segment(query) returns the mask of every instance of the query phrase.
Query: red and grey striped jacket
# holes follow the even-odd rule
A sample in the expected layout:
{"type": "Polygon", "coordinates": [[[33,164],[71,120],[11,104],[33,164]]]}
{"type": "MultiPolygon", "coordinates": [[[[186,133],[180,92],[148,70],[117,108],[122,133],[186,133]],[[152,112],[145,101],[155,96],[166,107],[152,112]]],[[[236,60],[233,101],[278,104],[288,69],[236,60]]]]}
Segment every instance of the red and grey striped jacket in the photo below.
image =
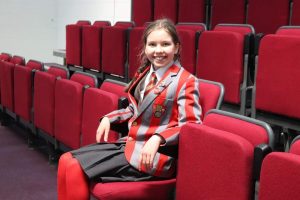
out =
{"type": "MultiPolygon", "coordinates": [[[[126,158],[131,165],[137,169],[139,169],[139,159],[142,147],[149,138],[154,134],[158,134],[165,139],[165,143],[162,145],[164,149],[178,144],[178,139],[180,128],[183,125],[188,122],[201,123],[201,107],[199,103],[199,83],[197,78],[182,67],[178,63],[174,63],[165,73],[161,80],[156,85],[143,99],[143,101],[138,104],[133,94],[136,87],[141,79],[146,75],[150,68],[150,67],[138,76],[136,80],[128,90],[130,103],[126,109],[116,110],[106,115],[110,120],[111,123],[120,123],[128,121],[129,131],[126,142],[125,153],[126,158]]],[[[158,151],[155,156],[152,170],[148,170],[142,167],[141,170],[146,173],[156,176],[169,178],[174,173],[176,162],[174,158],[169,155],[163,154],[158,151]]]]}

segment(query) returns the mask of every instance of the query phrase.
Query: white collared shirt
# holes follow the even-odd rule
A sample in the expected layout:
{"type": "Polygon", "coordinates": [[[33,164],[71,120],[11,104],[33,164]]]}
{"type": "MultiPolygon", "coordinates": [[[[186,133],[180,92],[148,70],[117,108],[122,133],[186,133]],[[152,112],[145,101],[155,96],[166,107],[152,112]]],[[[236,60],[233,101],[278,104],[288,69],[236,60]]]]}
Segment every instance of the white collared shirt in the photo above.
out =
{"type": "Polygon", "coordinates": [[[172,62],[167,65],[168,66],[157,68],[159,69],[155,70],[153,65],[151,65],[150,69],[146,76],[144,84],[144,88],[142,89],[140,93],[140,98],[142,102],[143,99],[146,85],[148,85],[148,83],[149,83],[152,72],[155,72],[155,74],[157,78],[157,83],[161,80],[166,72],[174,63],[175,62],[172,62]]]}

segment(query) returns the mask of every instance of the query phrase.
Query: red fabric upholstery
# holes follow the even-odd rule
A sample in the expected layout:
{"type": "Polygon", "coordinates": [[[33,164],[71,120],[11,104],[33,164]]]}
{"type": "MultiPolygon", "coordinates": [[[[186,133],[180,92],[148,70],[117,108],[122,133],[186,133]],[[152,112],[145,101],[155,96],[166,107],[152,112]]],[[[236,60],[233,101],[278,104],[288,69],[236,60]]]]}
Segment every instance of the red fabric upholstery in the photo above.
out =
{"type": "Polygon", "coordinates": [[[177,23],[177,0],[154,0],[154,20],[155,20],[166,17],[173,21],[175,23],[177,23]]]}
{"type": "Polygon", "coordinates": [[[142,41],[141,43],[143,33],[145,29],[144,27],[135,27],[130,31],[129,42],[129,69],[128,67],[129,72],[129,76],[130,80],[134,75],[140,65],[140,57],[139,59],[140,52],[143,46],[142,41]]]}
{"type": "MultiPolygon", "coordinates": [[[[82,136],[81,147],[90,144],[95,143],[96,139],[96,132],[99,125],[100,116],[101,117],[110,112],[118,109],[118,95],[104,91],[100,89],[94,88],[88,88],[84,94],[83,107],[82,122],[81,133],[82,131],[82,136]]],[[[108,141],[116,141],[119,137],[118,133],[114,132],[115,131],[110,131],[108,141]]]]}
{"type": "Polygon", "coordinates": [[[1,105],[5,107],[12,111],[14,111],[14,87],[14,72],[15,64],[8,62],[3,61],[3,63],[0,69],[1,93],[1,105]]]}
{"type": "Polygon", "coordinates": [[[129,29],[127,28],[133,28],[135,26],[134,22],[128,21],[119,21],[115,23],[114,27],[121,27],[129,29]]]}
{"type": "Polygon", "coordinates": [[[216,31],[228,31],[232,32],[241,33],[242,35],[255,34],[255,30],[254,29],[251,25],[245,24],[217,24],[214,28],[213,30],[216,31]]]}
{"type": "Polygon", "coordinates": [[[49,73],[57,77],[62,77],[60,78],[68,79],[69,77],[69,72],[67,68],[54,66],[50,66],[48,70],[46,71],[49,73]]]}
{"type": "Polygon", "coordinates": [[[261,173],[260,181],[259,200],[272,200],[274,199],[279,200],[296,199],[300,199],[300,192],[299,187],[300,181],[300,156],[290,153],[274,152],[268,155],[267,155],[263,162],[261,173]]]}
{"type": "Polygon", "coordinates": [[[134,21],[136,26],[142,26],[147,22],[153,21],[153,0],[132,0],[132,21],[134,21]]]}
{"type": "Polygon", "coordinates": [[[295,154],[300,155],[300,143],[299,136],[297,136],[293,141],[293,142],[290,148],[289,152],[295,154]]]}
{"type": "Polygon", "coordinates": [[[299,79],[300,67],[299,69],[300,62],[298,53],[300,50],[300,37],[295,37],[280,35],[266,35],[262,40],[260,44],[257,76],[256,81],[256,98],[255,103],[257,109],[282,115],[291,117],[300,118],[300,107],[294,105],[298,105],[300,100],[299,79]]]}
{"type": "Polygon", "coordinates": [[[55,117],[54,133],[57,140],[65,145],[70,148],[75,149],[80,147],[80,136],[82,111],[83,87],[80,83],[73,81],[64,79],[56,80],[55,91],[55,112],[54,119],[55,117]]]}
{"type": "Polygon", "coordinates": [[[219,101],[221,103],[222,98],[223,100],[223,96],[222,92],[223,88],[219,85],[202,80],[201,79],[199,84],[200,96],[200,104],[202,108],[202,120],[206,112],[212,109],[216,109],[219,101]]]}
{"type": "Polygon", "coordinates": [[[205,0],[178,0],[178,22],[200,22],[205,23],[205,17],[206,13],[205,6],[205,0]]]}
{"type": "Polygon", "coordinates": [[[98,87],[98,82],[96,76],[94,76],[94,75],[82,72],[76,72],[71,76],[70,80],[80,83],[83,86],[88,85],[90,87],[98,87]]]}
{"type": "Polygon", "coordinates": [[[221,31],[206,31],[201,34],[198,45],[198,60],[196,70],[197,77],[209,80],[220,82],[224,85],[225,89],[225,95],[224,100],[227,102],[238,104],[240,103],[240,85],[243,79],[244,36],[238,33],[221,31]]]}
{"type": "Polygon", "coordinates": [[[209,199],[233,199],[246,200],[250,199],[252,190],[252,173],[253,151],[254,149],[251,143],[245,139],[235,134],[228,132],[212,128],[205,125],[187,124],[181,129],[179,143],[179,149],[178,168],[176,188],[176,199],[181,200],[190,199],[188,200],[209,199]]]}
{"type": "Polygon", "coordinates": [[[246,15],[246,5],[244,0],[225,0],[227,1],[221,0],[211,0],[211,27],[215,27],[216,24],[222,23],[241,24],[245,23],[246,15]]]}
{"type": "Polygon", "coordinates": [[[16,65],[18,64],[19,65],[25,65],[25,61],[24,57],[15,55],[15,56],[12,57],[10,61],[12,63],[16,65]]]}
{"type": "Polygon", "coordinates": [[[127,43],[126,33],[127,27],[119,26],[114,26],[110,27],[106,27],[103,29],[102,36],[103,37],[102,42],[102,68],[103,72],[109,74],[113,74],[125,77],[125,73],[126,51],[126,41],[127,43]]]}
{"type": "Polygon", "coordinates": [[[292,10],[293,10],[291,18],[291,25],[300,25],[300,1],[298,0],[293,0],[293,5],[292,10]]]}
{"type": "Polygon", "coordinates": [[[104,22],[96,21],[93,26],[83,26],[82,29],[82,66],[85,68],[90,69],[94,69],[100,71],[101,71],[101,60],[102,40],[102,29],[103,27],[108,25],[107,22],[104,22]]]}
{"type": "Polygon", "coordinates": [[[9,61],[11,59],[11,55],[7,53],[1,53],[0,56],[0,61],[9,61]]]}
{"type": "Polygon", "coordinates": [[[35,69],[36,70],[43,70],[44,64],[39,61],[34,60],[30,60],[26,63],[26,67],[30,68],[31,70],[35,69]]]}
{"type": "Polygon", "coordinates": [[[35,75],[34,80],[34,123],[37,128],[41,129],[46,133],[52,136],[54,136],[54,112],[55,88],[56,76],[47,72],[38,71],[35,75]]]}
{"type": "Polygon", "coordinates": [[[171,199],[172,191],[176,182],[174,178],[170,180],[158,181],[136,182],[132,182],[128,183],[124,182],[103,183],[99,183],[92,187],[91,192],[94,197],[98,199],[115,200],[129,200],[127,199],[136,200],[140,199],[147,200],[151,200],[155,199],[160,200],[166,200],[171,199]]]}
{"type": "Polygon", "coordinates": [[[210,113],[204,117],[203,124],[207,126],[232,133],[244,138],[250,142],[253,146],[256,146],[262,143],[269,144],[269,137],[267,133],[266,135],[266,130],[262,126],[247,122],[247,121],[240,119],[214,113],[210,113]]]}
{"type": "Polygon", "coordinates": [[[114,81],[107,79],[102,83],[102,85],[100,87],[101,90],[105,91],[118,95],[119,99],[120,97],[124,97],[128,98],[128,96],[126,92],[124,91],[125,89],[125,84],[121,82],[114,81]]]}
{"type": "Polygon", "coordinates": [[[289,21],[289,0],[249,0],[248,3],[248,20],[246,23],[253,25],[257,33],[262,33],[266,34],[271,33],[275,33],[277,29],[281,26],[286,25],[288,25],[289,21]]]}
{"type": "Polygon", "coordinates": [[[91,22],[87,21],[82,20],[84,21],[79,21],[75,24],[72,24],[66,25],[66,62],[67,64],[81,66],[81,59],[82,39],[82,26],[85,25],[90,25],[90,23],[91,22]]]}
{"type": "Polygon", "coordinates": [[[281,35],[299,36],[300,36],[300,26],[282,26],[284,27],[280,27],[276,32],[276,34],[281,35]]]}
{"type": "Polygon", "coordinates": [[[206,30],[206,25],[203,23],[187,23],[181,22],[177,24],[176,23],[176,28],[177,30],[181,29],[186,30],[191,30],[195,32],[199,32],[199,33],[206,30]]]}

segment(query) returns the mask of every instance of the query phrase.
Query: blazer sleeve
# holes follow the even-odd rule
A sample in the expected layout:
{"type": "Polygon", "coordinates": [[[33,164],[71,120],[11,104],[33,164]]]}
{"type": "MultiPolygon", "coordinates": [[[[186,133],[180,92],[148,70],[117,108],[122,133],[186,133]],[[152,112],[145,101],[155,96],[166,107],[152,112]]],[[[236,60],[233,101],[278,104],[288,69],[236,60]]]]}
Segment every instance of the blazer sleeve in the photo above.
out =
{"type": "Polygon", "coordinates": [[[202,110],[199,101],[200,94],[199,89],[199,81],[196,77],[192,76],[187,79],[187,80],[181,87],[178,94],[177,98],[178,110],[178,122],[177,126],[169,127],[158,134],[164,138],[165,140],[165,144],[163,145],[173,145],[178,144],[178,140],[180,129],[183,125],[189,122],[194,123],[198,123],[198,124],[202,123],[201,118],[201,114],[202,110]]]}
{"type": "Polygon", "coordinates": [[[132,104],[128,104],[130,105],[126,108],[118,110],[113,111],[105,115],[104,117],[108,117],[111,124],[112,123],[122,123],[129,120],[133,115],[133,108],[132,104]]]}

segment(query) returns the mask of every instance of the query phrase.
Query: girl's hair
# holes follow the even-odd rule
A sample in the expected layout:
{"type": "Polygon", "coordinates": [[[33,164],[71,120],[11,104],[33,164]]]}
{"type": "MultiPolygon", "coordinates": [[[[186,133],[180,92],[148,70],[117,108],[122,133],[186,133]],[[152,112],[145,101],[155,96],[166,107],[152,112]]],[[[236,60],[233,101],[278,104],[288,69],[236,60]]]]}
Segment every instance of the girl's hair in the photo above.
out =
{"type": "MultiPolygon", "coordinates": [[[[144,31],[141,42],[141,46],[140,50],[139,57],[141,63],[139,68],[137,70],[136,74],[139,74],[143,72],[151,63],[148,59],[145,54],[145,49],[147,41],[147,39],[150,33],[156,30],[161,29],[165,30],[171,36],[172,40],[175,45],[177,44],[179,45],[179,49],[177,53],[174,57],[174,60],[179,60],[180,58],[180,40],[175,27],[174,23],[170,20],[166,18],[162,18],[164,19],[159,19],[155,21],[149,23],[145,30],[144,31]]],[[[125,89],[127,92],[132,83],[136,80],[137,76],[134,76],[130,83],[128,85],[125,89]]]]}

